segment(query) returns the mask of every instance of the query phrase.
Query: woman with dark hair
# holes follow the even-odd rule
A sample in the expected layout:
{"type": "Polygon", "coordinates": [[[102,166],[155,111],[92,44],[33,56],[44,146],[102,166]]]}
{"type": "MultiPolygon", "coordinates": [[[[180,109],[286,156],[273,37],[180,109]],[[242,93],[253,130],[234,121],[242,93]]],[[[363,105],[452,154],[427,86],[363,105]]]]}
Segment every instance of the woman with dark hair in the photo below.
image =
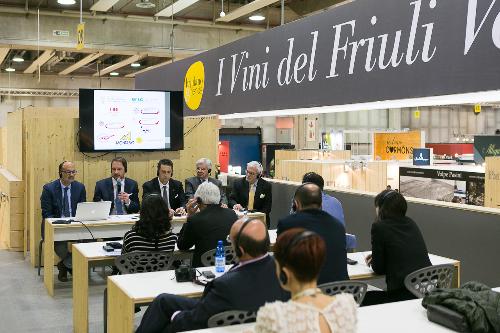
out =
{"type": "Polygon", "coordinates": [[[317,287],[317,279],[326,255],[326,246],[324,240],[316,233],[300,228],[293,228],[282,233],[278,238],[274,248],[274,254],[276,262],[276,271],[282,288],[291,293],[291,300],[287,302],[276,301],[272,303],[268,303],[259,309],[255,329],[256,333],[273,333],[277,332],[300,333],[316,332],[321,333],[333,332],[337,333],[356,332],[356,320],[357,306],[351,294],[340,294],[333,297],[325,295],[317,287]]]}
{"type": "Polygon", "coordinates": [[[416,223],[410,218],[406,216],[407,203],[403,195],[396,191],[390,190],[384,190],[376,196],[374,201],[377,217],[371,228],[372,253],[366,259],[366,263],[371,266],[375,273],[386,276],[387,291],[370,291],[366,295],[362,305],[371,305],[406,300],[416,298],[404,287],[404,279],[411,272],[431,265],[424,239],[416,223]]]}
{"type": "Polygon", "coordinates": [[[122,253],[123,254],[136,251],[173,251],[177,240],[177,236],[171,232],[171,226],[168,206],[160,195],[156,194],[149,194],[143,200],[140,211],[140,218],[132,228],[124,235],[122,253]]]}

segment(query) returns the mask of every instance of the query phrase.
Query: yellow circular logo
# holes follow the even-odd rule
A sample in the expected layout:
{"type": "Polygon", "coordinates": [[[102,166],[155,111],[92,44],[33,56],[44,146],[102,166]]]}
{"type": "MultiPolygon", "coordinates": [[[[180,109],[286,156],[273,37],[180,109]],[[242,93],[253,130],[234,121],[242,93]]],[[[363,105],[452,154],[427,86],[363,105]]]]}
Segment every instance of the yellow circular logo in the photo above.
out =
{"type": "Polygon", "coordinates": [[[205,76],[204,78],[204,66],[201,61],[197,61],[191,65],[186,73],[184,81],[184,99],[187,105],[190,109],[194,111],[198,109],[200,105],[203,96],[205,76]]]}

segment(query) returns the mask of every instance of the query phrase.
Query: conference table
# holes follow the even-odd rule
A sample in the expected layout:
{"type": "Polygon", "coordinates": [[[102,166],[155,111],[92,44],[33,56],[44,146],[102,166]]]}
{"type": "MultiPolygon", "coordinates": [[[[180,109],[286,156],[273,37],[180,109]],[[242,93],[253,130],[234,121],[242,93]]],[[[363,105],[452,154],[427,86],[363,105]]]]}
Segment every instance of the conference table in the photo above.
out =
{"type": "MultiPolygon", "coordinates": [[[[130,214],[128,215],[111,215],[105,220],[80,222],[72,222],[68,224],[58,224],[53,222],[59,220],[69,220],[75,218],[49,218],[45,219],[44,258],[44,283],[49,295],[54,297],[54,264],[55,260],[54,241],[68,241],[95,240],[109,238],[123,237],[126,232],[130,230],[132,226],[139,218],[139,214],[130,214]]],[[[173,232],[178,233],[182,225],[187,220],[187,216],[174,216],[171,221],[173,232]]],[[[261,219],[265,223],[265,214],[258,212],[245,214],[245,215],[261,219]]],[[[90,260],[96,262],[103,261],[102,264],[106,265],[109,259],[104,256],[90,260]]],[[[238,216],[243,216],[245,213],[237,212],[238,216]]]]}
{"type": "MultiPolygon", "coordinates": [[[[88,304],[89,282],[89,271],[90,267],[113,265],[116,257],[121,254],[121,250],[110,252],[103,251],[103,246],[107,242],[89,242],[87,243],[72,243],[73,274],[73,318],[74,332],[88,332],[88,304]]],[[[138,218],[137,214],[133,215],[122,215],[120,221],[120,217],[113,216],[110,221],[87,222],[86,226],[91,228],[93,234],[106,235],[99,238],[116,237],[122,237],[128,231],[138,218]]],[[[77,228],[79,224],[81,228],[85,228],[80,223],[76,224],[72,223],[71,225],[50,224],[49,228],[55,229],[56,234],[61,234],[65,233],[69,235],[67,239],[74,236],[83,236],[78,239],[84,239],[85,234],[75,234],[81,230],[76,230],[70,233],[63,227],[77,228]]],[[[174,216],[171,222],[172,226],[174,232],[178,233],[182,225],[186,220],[186,216],[174,216]]],[[[53,293],[54,274],[51,266],[52,273],[44,272],[44,281],[52,287],[52,297],[53,293]]],[[[256,212],[246,214],[247,216],[260,219],[265,223],[266,218],[264,213],[256,212]]],[[[274,243],[277,234],[273,232],[270,240],[274,243]]],[[[176,245],[176,250],[178,254],[183,252],[178,250],[176,245]]],[[[54,260],[54,252],[52,251],[52,260],[54,260]]],[[[47,219],[48,223],[52,222],[52,219],[47,219]]],[[[238,213],[239,217],[244,214],[238,213]]],[[[91,234],[85,229],[88,235],[91,234]]]]}
{"type": "MultiPolygon", "coordinates": [[[[110,276],[107,281],[108,291],[108,307],[107,322],[108,332],[113,333],[126,333],[133,332],[134,326],[134,310],[136,305],[142,305],[151,303],[156,296],[162,293],[167,293],[191,297],[201,297],[204,287],[191,282],[178,283],[175,279],[175,271],[162,271],[149,273],[122,275],[110,276]]],[[[348,257],[359,262],[355,265],[348,265],[348,272],[351,280],[361,280],[379,278],[370,267],[366,265],[364,259],[369,252],[359,252],[355,253],[348,253],[348,257]]],[[[456,273],[459,274],[460,262],[456,260],[430,254],[429,257],[433,265],[444,264],[453,264],[456,268],[456,273]]],[[[276,238],[275,230],[271,230],[270,235],[271,239],[276,238]]],[[[199,269],[202,270],[210,270],[214,271],[214,267],[199,269]]],[[[459,282],[459,277],[455,280],[459,282]]]]}

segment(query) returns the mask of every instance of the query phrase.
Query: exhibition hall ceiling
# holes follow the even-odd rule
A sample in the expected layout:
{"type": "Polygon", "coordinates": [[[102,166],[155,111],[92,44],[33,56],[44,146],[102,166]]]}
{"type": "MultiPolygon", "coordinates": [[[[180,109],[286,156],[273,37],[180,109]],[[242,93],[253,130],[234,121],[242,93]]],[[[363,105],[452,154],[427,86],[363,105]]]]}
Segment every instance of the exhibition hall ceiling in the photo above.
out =
{"type": "MultiPolygon", "coordinates": [[[[80,1],[71,0],[0,0],[0,26],[0,73],[11,73],[33,75],[86,76],[100,77],[112,76],[133,78],[137,74],[173,61],[182,59],[190,56],[276,26],[281,24],[282,1],[278,0],[116,0],[82,0],[82,20],[85,24],[85,46],[80,51],[76,49],[76,27],[80,20],[80,1]]],[[[284,0],[284,23],[290,22],[351,1],[333,0],[284,0]]]]}

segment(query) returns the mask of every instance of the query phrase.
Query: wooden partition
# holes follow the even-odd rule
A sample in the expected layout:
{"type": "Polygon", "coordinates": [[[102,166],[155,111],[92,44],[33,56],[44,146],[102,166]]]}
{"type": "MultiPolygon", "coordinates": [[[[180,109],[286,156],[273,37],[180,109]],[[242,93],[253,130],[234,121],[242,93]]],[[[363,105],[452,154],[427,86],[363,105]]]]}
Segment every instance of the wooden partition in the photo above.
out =
{"type": "Polygon", "coordinates": [[[288,160],[349,160],[351,157],[351,151],[347,150],[328,151],[320,150],[276,150],[275,155],[275,162],[276,178],[283,179],[280,174],[282,166],[281,165],[281,161],[288,160]]]}
{"type": "Polygon", "coordinates": [[[485,195],[484,206],[494,208],[500,208],[500,157],[486,157],[485,162],[486,162],[485,171],[485,195]]]}
{"type": "Polygon", "coordinates": [[[24,247],[23,242],[24,237],[23,233],[24,227],[24,210],[23,181],[4,168],[0,168],[0,249],[7,249],[15,251],[23,251],[24,247]]]}
{"type": "Polygon", "coordinates": [[[78,147],[78,110],[74,108],[28,108],[23,111],[23,153],[25,164],[24,170],[26,213],[25,227],[29,232],[29,245],[32,265],[36,265],[38,255],[38,245],[41,235],[41,218],[40,197],[43,185],[58,178],[58,164],[62,161],[67,160],[74,161],[78,172],[75,178],[86,186],[87,194],[87,202],[92,200],[96,181],[110,176],[110,161],[117,156],[122,156],[128,160],[128,171],[126,176],[135,180],[139,183],[140,191],[144,182],[156,176],[156,164],[159,159],[168,158],[174,162],[174,178],[182,181],[186,178],[195,175],[195,161],[202,157],[207,157],[216,163],[217,159],[218,135],[219,122],[217,116],[195,117],[184,118],[184,150],[173,152],[148,152],[104,153],[80,153],[78,147]]]}

